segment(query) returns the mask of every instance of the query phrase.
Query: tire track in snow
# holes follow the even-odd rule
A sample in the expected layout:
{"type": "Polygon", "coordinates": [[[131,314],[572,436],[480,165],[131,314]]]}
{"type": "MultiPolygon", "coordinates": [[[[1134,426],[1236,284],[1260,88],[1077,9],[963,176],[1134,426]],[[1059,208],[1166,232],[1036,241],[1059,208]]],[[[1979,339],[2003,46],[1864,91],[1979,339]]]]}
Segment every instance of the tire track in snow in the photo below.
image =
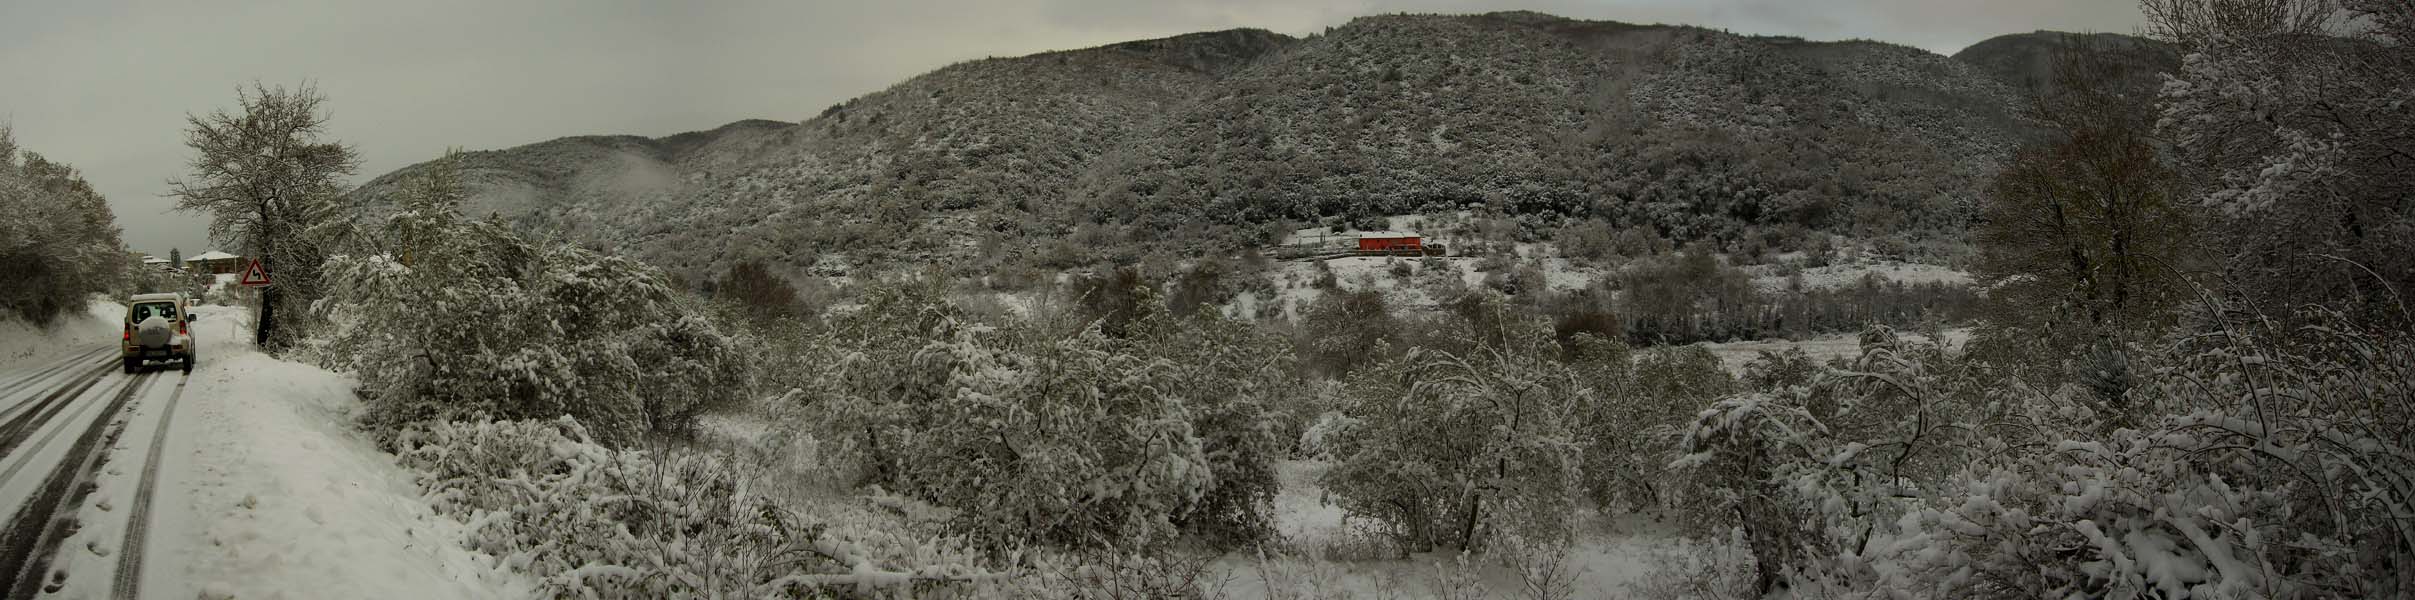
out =
{"type": "Polygon", "coordinates": [[[19,508],[0,537],[0,565],[14,565],[5,572],[0,572],[1,582],[9,599],[33,599],[45,591],[44,580],[61,541],[80,525],[74,517],[75,507],[94,487],[88,479],[103,454],[98,448],[114,419],[129,401],[157,380],[148,374],[137,374],[111,399],[104,411],[91,421],[45,478],[35,497],[19,508]]]}
{"type": "MultiPolygon", "coordinates": [[[[47,422],[58,412],[78,398],[86,391],[105,379],[110,370],[109,366],[104,365],[88,374],[65,382],[37,402],[31,400],[10,409],[29,407],[0,425],[0,456],[12,456],[25,439],[47,422]]],[[[0,477],[0,481],[7,481],[9,477],[0,477]]]]}
{"type": "MultiPolygon", "coordinates": [[[[34,460],[33,455],[43,448],[49,447],[67,428],[61,427],[52,429],[39,440],[29,447],[24,455],[10,457],[5,469],[0,471],[0,483],[15,481],[19,473],[34,460]]],[[[94,403],[83,403],[85,404],[67,417],[71,422],[85,414],[94,403]]],[[[116,392],[103,392],[106,393],[118,393],[124,391],[121,389],[116,392]]],[[[82,397],[80,390],[75,396],[82,397]]],[[[130,378],[128,385],[132,385],[130,378]]]]}
{"type": "Polygon", "coordinates": [[[41,380],[58,372],[95,358],[101,352],[108,349],[104,347],[76,353],[63,359],[55,359],[45,363],[43,367],[35,367],[28,370],[39,370],[36,374],[0,384],[0,397],[6,397],[32,387],[41,380]]]}
{"type": "Polygon", "coordinates": [[[143,467],[132,506],[127,516],[129,520],[116,567],[112,597],[121,600],[133,600],[139,598],[140,577],[150,511],[162,455],[176,407],[190,380],[190,372],[179,377],[175,388],[162,409],[143,467]]]}
{"type": "MultiPolygon", "coordinates": [[[[0,390],[0,398],[7,398],[25,390],[33,388],[44,380],[60,372],[74,367],[81,363],[86,363],[99,354],[104,348],[78,354],[47,368],[41,369],[39,373],[11,382],[0,390]]],[[[11,405],[11,411],[19,405],[11,405]]]]}

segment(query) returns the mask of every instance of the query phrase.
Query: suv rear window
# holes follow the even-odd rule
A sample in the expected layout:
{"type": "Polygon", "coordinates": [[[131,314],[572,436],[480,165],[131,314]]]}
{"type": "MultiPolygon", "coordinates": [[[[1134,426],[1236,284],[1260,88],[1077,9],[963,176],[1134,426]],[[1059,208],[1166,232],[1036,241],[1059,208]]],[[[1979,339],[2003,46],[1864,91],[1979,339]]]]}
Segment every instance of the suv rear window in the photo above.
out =
{"type": "Polygon", "coordinates": [[[172,322],[178,320],[178,313],[173,302],[152,302],[133,305],[130,311],[129,322],[134,323],[140,323],[155,315],[172,322]]]}

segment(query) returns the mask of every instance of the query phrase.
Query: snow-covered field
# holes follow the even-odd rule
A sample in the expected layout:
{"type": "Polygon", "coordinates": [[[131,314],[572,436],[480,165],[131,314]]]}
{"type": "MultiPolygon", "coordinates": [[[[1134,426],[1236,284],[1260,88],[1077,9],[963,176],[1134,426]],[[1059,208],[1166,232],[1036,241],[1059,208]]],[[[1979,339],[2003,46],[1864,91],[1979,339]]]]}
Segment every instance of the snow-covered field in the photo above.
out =
{"type": "MultiPolygon", "coordinates": [[[[1372,290],[1384,293],[1388,306],[1398,309],[1425,310],[1437,309],[1445,298],[1437,298],[1436,288],[1480,288],[1490,273],[1479,270],[1483,258],[1456,256],[1415,258],[1395,257],[1344,257],[1322,261],[1322,268],[1332,271],[1337,288],[1352,292],[1372,290]],[[1395,267],[1404,263],[1410,274],[1405,277],[1395,274],[1395,267]],[[1458,283],[1446,281],[1456,276],[1458,283]]],[[[1319,262],[1302,261],[1279,263],[1269,275],[1276,290],[1272,298],[1260,298],[1253,294],[1242,294],[1227,307],[1227,315],[1260,315],[1258,305],[1272,303],[1266,314],[1294,320],[1324,294],[1314,284],[1321,275],[1319,262]]],[[[1567,259],[1552,257],[1516,258],[1511,269],[1532,267],[1543,276],[1544,283],[1555,291],[1566,292],[1584,289],[1603,275],[1599,270],[1573,264],[1567,259]]]]}
{"type": "MultiPolygon", "coordinates": [[[[1854,285],[1867,275],[1875,275],[1883,280],[1908,284],[1933,283],[1968,285],[1973,281],[1969,273],[1948,266],[1929,264],[1884,261],[1833,265],[1803,269],[1801,273],[1804,290],[1836,289],[1854,285]]],[[[1754,278],[1755,286],[1764,291],[1785,290],[1789,284],[1789,277],[1767,273],[1764,267],[1764,273],[1754,278]]]]}
{"type": "MultiPolygon", "coordinates": [[[[515,598],[533,595],[534,582],[493,566],[492,559],[463,548],[460,523],[436,515],[407,472],[389,455],[379,451],[350,420],[359,406],[348,378],[312,366],[273,359],[249,346],[249,315],[238,308],[205,306],[195,326],[204,353],[169,429],[145,582],[146,598],[515,598]]],[[[118,451],[140,450],[150,439],[148,433],[120,437],[118,451]]]]}
{"type": "MultiPolygon", "coordinates": [[[[1431,310],[1440,306],[1437,290],[1482,288],[1489,273],[1478,269],[1488,259],[1477,255],[1427,258],[1351,257],[1278,263],[1267,275],[1275,290],[1270,298],[1246,292],[1227,305],[1226,314],[1234,316],[1268,315],[1294,320],[1324,293],[1314,285],[1326,269],[1332,273],[1337,288],[1349,291],[1375,290],[1385,294],[1390,307],[1413,310],[1431,310]],[[1410,275],[1402,276],[1395,270],[1404,263],[1410,275]],[[1441,279],[1456,274],[1459,282],[1449,283],[1441,279]]],[[[1967,286],[1972,280],[1970,274],[1951,266],[1891,261],[1860,261],[1801,270],[1803,290],[1837,289],[1856,285],[1867,275],[1884,281],[1911,284],[1936,283],[1967,286]]],[[[1510,270],[1532,269],[1541,275],[1545,286],[1556,293],[1584,290],[1621,269],[1624,265],[1587,266],[1561,256],[1558,247],[1547,243],[1519,243],[1501,250],[1510,270]]],[[[1776,274],[1775,265],[1756,265],[1745,268],[1761,292],[1787,291],[1792,284],[1790,277],[1776,274]]],[[[1322,229],[1308,229],[1293,235],[1309,235],[1322,229]]]]}
{"type": "MultiPolygon", "coordinates": [[[[1849,358],[1859,354],[1859,334],[1833,334],[1802,340],[1762,340],[1731,342],[1706,342],[1698,344],[1719,358],[1722,364],[1729,372],[1740,374],[1746,365],[1764,351],[1781,352],[1789,348],[1799,348],[1815,360],[1824,362],[1832,358],[1849,358]]],[[[1943,331],[1944,344],[1949,352],[1958,351],[1971,335],[1970,328],[1954,328],[1943,331]]],[[[1927,341],[1926,336],[1915,332],[1898,332],[1909,340],[1927,341]]]]}

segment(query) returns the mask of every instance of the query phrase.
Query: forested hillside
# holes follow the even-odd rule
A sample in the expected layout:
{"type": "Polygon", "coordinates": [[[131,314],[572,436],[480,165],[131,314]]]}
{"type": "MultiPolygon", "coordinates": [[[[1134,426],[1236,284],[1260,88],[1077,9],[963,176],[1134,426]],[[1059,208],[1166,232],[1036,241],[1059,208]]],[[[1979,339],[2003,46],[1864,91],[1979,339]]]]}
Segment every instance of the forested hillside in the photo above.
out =
{"type": "MultiPolygon", "coordinates": [[[[942,262],[965,268],[1119,262],[1153,250],[1187,255],[1269,244],[1283,222],[1373,222],[1378,215],[1466,210],[1514,220],[1518,237],[1543,238],[1570,219],[1596,219],[1618,229],[1642,226],[1678,241],[1732,241],[1763,227],[1799,227],[1856,236],[1945,237],[1966,227],[1980,185],[2025,134],[2020,84],[1984,66],[1877,41],[1813,42],[1686,27],[1571,20],[1532,13],[1370,16],[1301,40],[1259,30],[1236,30],[955,64],[826,109],[797,124],[753,120],[666,138],[576,137],[462,157],[474,195],[468,210],[636,256],[691,277],[751,259],[828,273],[942,262]]],[[[355,199],[378,203],[413,166],[362,186],[355,199]]]]}
{"type": "Polygon", "coordinates": [[[2135,95],[2142,99],[2152,98],[2161,88],[2163,75],[2179,71],[2181,61],[2180,51],[2167,43],[2148,38],[2106,33],[2083,34],[2047,31],[1999,36],[1973,45],[1955,54],[1954,59],[1974,66],[2029,96],[2047,92],[2053,81],[2053,60],[2058,52],[2078,51],[2105,57],[2124,72],[2105,83],[2121,93],[2135,95]]]}
{"type": "Polygon", "coordinates": [[[1737,36],[1703,29],[1580,22],[1529,14],[1471,17],[1393,16],[1361,19],[1259,68],[1245,71],[1168,123],[1166,134],[1135,141],[1128,155],[1086,190],[1099,213],[1160,228],[1201,220],[1239,223],[1487,207],[1548,223],[1560,217],[1602,217],[1623,225],[1648,225],[1679,239],[1726,238],[1748,225],[1786,223],[1856,232],[1951,228],[1959,221],[1967,181],[2000,160],[2013,130],[2010,91],[1963,66],[1918,50],[1870,42],[1829,43],[1737,36]]]}

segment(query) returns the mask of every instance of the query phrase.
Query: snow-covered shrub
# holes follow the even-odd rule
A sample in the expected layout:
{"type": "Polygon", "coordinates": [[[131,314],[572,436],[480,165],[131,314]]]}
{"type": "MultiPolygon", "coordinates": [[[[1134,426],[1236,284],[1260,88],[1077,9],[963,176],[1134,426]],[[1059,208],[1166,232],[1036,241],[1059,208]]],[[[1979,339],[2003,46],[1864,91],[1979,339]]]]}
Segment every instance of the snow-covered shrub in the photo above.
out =
{"type": "Polygon", "coordinates": [[[1799,347],[1790,346],[1781,351],[1762,350],[1756,353],[1755,357],[1746,363],[1740,382],[1746,389],[1771,390],[1792,387],[1809,386],[1823,370],[1824,365],[1813,359],[1799,347]]]}
{"type": "Polygon", "coordinates": [[[1573,352],[1578,336],[1590,336],[1603,340],[1626,340],[1625,332],[1615,308],[1614,294],[1609,290],[1601,287],[1589,287],[1565,293],[1548,294],[1534,299],[1538,312],[1551,320],[1554,338],[1561,346],[1564,354],[1573,352]]]}
{"type": "Polygon", "coordinates": [[[1814,554],[1825,548],[1819,543],[1819,518],[1788,485],[1801,463],[1812,462],[1818,424],[1798,403],[1764,394],[1725,398],[1703,412],[1687,430],[1679,448],[1684,454],[1671,466],[1685,475],[1681,513],[1698,534],[1732,530],[1742,533],[1756,569],[1754,593],[1765,594],[1786,582],[1791,573],[1806,566],[1808,546],[1814,554]]]}
{"type": "Polygon", "coordinates": [[[1419,348],[1374,364],[1351,376],[1344,412],[1350,421],[1326,437],[1329,450],[1339,461],[1322,479],[1330,498],[1350,516],[1380,523],[1404,552],[1424,552],[1443,547],[1473,550],[1493,535],[1507,533],[1538,539],[1566,533],[1572,517],[1583,453],[1576,415],[1592,395],[1572,369],[1547,357],[1558,351],[1546,332],[1535,326],[1505,340],[1509,346],[1487,345],[1465,356],[1419,348]]]}
{"type": "Polygon", "coordinates": [[[2415,11],[2397,0],[2145,0],[2147,32],[2175,45],[2183,60],[2160,88],[2157,138],[2166,141],[2188,198],[2201,206],[2229,286],[2253,302],[2277,308],[2318,302],[2379,320],[2410,318],[2382,287],[2415,292],[2415,206],[2405,201],[2415,183],[2406,131],[2415,131],[2415,42],[2415,11]]]}
{"type": "Polygon", "coordinates": [[[1159,387],[1180,399],[1206,459],[1212,478],[1198,505],[1176,521],[1183,530],[1221,547],[1244,546],[1269,539],[1275,534],[1272,504],[1278,490],[1276,462],[1288,455],[1300,425],[1285,425],[1297,416],[1281,413],[1278,407],[1316,406],[1315,393],[1300,380],[1288,340],[1252,325],[1204,311],[1189,317],[1178,317],[1152,304],[1152,312],[1139,322],[1131,352],[1158,359],[1151,377],[1159,387]]]}
{"type": "Polygon", "coordinates": [[[1301,432],[1295,450],[1295,455],[1301,458],[1312,460],[1330,461],[1336,458],[1333,454],[1333,446],[1334,434],[1354,425],[1354,419],[1336,410],[1322,413],[1306,423],[1301,432]]]}
{"type": "Polygon", "coordinates": [[[2180,341],[2154,362],[2167,363],[2130,392],[2155,414],[2135,428],[2100,429],[2093,407],[2079,402],[2006,419],[1979,459],[1937,491],[1934,503],[1905,519],[1903,536],[1868,552],[1884,582],[1899,589],[1946,595],[2267,598],[2415,596],[2415,457],[2415,421],[2415,346],[2404,331],[2378,330],[2330,314],[2302,318],[2320,324],[2293,331],[2238,325],[2180,341]]]}
{"type": "MultiPolygon", "coordinates": [[[[837,428],[832,435],[851,447],[866,483],[894,488],[913,473],[927,474],[938,465],[901,465],[893,451],[897,434],[866,427],[875,422],[916,429],[914,435],[950,435],[920,413],[925,404],[954,397],[954,383],[919,368],[941,341],[967,341],[972,346],[954,346],[954,357],[996,356],[1023,373],[1001,382],[996,392],[1040,411],[1057,411],[1065,401],[1076,405],[1066,411],[1111,411],[1119,419],[1160,419],[1185,422],[1207,466],[1207,486],[1193,506],[1166,513],[1180,531],[1224,548],[1259,542],[1272,534],[1275,466],[1314,411],[1281,415],[1274,406],[1314,406],[1314,393],[1298,379],[1288,339],[1207,311],[1176,318],[1149,285],[1136,285],[1118,310],[1030,322],[996,314],[1003,327],[982,327],[944,297],[944,285],[929,281],[869,289],[866,306],[833,322],[833,334],[806,353],[828,361],[798,384],[812,389],[803,396],[829,400],[818,413],[837,428]],[[1121,336],[1106,336],[1098,323],[1121,318],[1121,336]],[[1087,406],[1087,394],[1108,394],[1109,406],[1087,406]],[[1105,361],[1065,371],[1065,359],[1105,361]]],[[[1096,437],[1096,452],[1160,452],[1096,437]]],[[[1053,475],[1041,469],[1025,484],[1041,484],[1053,475]]],[[[1047,468],[1088,469],[1079,464],[1047,468]]],[[[932,495],[923,499],[956,506],[932,495]]],[[[1098,540],[1134,545],[1136,540],[1098,540]]]]}
{"type": "Polygon", "coordinates": [[[1103,332],[1112,337],[1127,337],[1132,323],[1152,309],[1146,305],[1154,300],[1154,285],[1147,282],[1138,268],[1126,266],[1101,274],[1074,278],[1067,291],[1071,296],[1071,304],[1078,307],[1084,318],[1094,321],[1103,332]]]}
{"type": "Polygon", "coordinates": [[[1305,368],[1340,378],[1380,358],[1374,351],[1380,343],[1400,344],[1403,333],[1400,321],[1390,314],[1387,301],[1382,293],[1372,290],[1351,292],[1328,287],[1304,312],[1298,342],[1299,352],[1305,368]]]}
{"type": "MultiPolygon", "coordinates": [[[[1697,414],[1678,445],[1681,456],[1671,465],[1686,474],[1680,516],[1699,533],[1716,533],[1740,528],[1755,561],[1757,590],[1764,592],[1814,581],[1829,584],[1867,574],[1861,557],[1871,542],[1889,533],[1888,525],[1968,458],[1976,430],[1968,425],[1982,416],[1963,375],[1936,345],[1908,342],[1881,326],[1863,333],[1861,355],[1842,368],[1821,370],[1809,386],[1785,385],[1723,399],[1697,414]]],[[[1774,381],[1782,377],[1764,372],[1756,378],[1774,381]]]]}
{"type": "Polygon", "coordinates": [[[773,273],[760,261],[746,261],[732,264],[724,275],[709,282],[707,291],[715,299],[747,314],[754,319],[772,322],[787,322],[802,317],[818,313],[823,307],[808,302],[790,281],[773,273]]]}
{"type": "Polygon", "coordinates": [[[1179,393],[1181,369],[1168,359],[1143,354],[1089,326],[1068,334],[1000,329],[961,321],[932,286],[899,286],[867,292],[865,308],[839,320],[835,328],[847,349],[815,416],[835,442],[833,458],[853,464],[864,482],[961,512],[951,525],[995,551],[1033,542],[1064,546],[1145,548],[1173,541],[1179,521],[1203,506],[1217,478],[1193,419],[1199,413],[1179,393]]]}
{"type": "Polygon", "coordinates": [[[1343,426],[1347,418],[1338,411],[1345,393],[1344,383],[1328,379],[1312,379],[1300,382],[1304,388],[1286,403],[1275,407],[1279,415],[1275,424],[1279,437],[1291,441],[1290,457],[1300,459],[1321,460],[1330,459],[1329,446],[1326,441],[1330,433],[1343,426]]]}
{"type": "Polygon", "coordinates": [[[1917,597],[2405,597],[2415,592],[2415,545],[2406,531],[2415,514],[2415,418],[2404,408],[2415,395],[2415,347],[2404,331],[2375,329],[2334,313],[2297,319],[2322,325],[2293,329],[2265,324],[2214,322],[2206,331],[2118,362],[2136,378],[2121,386],[2071,385],[2044,395],[2019,386],[1983,385],[1956,358],[1873,331],[1860,358],[1836,369],[1821,369],[1810,386],[1784,385],[1722,401],[1698,417],[1683,444],[1690,518],[1707,533],[1741,530],[1763,592],[1779,587],[1917,597]]]}
{"type": "Polygon", "coordinates": [[[314,309],[336,326],[325,348],[328,361],[357,372],[370,409],[367,418],[382,433],[415,421],[574,416],[608,443],[628,443],[644,433],[682,433],[703,410],[735,401],[750,390],[751,374],[747,345],[704,318],[702,308],[672,291],[658,271],[635,262],[557,242],[527,239],[496,222],[468,222],[459,217],[460,187],[450,180],[433,179],[414,189],[403,210],[388,219],[384,253],[332,257],[326,262],[331,294],[314,309]]]}
{"type": "Polygon", "coordinates": [[[1585,336],[1569,361],[1594,395],[1580,409],[1579,428],[1585,449],[1583,485],[1590,500],[1604,508],[1649,509],[1663,504],[1669,491],[1667,466],[1674,457],[1669,448],[1695,412],[1731,392],[1735,385],[1716,357],[1698,346],[1631,350],[1619,342],[1585,336]]]}
{"type": "Polygon", "coordinates": [[[1513,267],[1487,273],[1482,281],[1486,288],[1511,297],[1532,297],[1548,290],[1548,282],[1542,271],[1531,263],[1520,263],[1513,267]]]}
{"type": "Polygon", "coordinates": [[[1168,311],[1178,316],[1188,316],[1201,310],[1216,311],[1220,305],[1231,301],[1249,286],[1266,286],[1265,265],[1214,257],[1200,259],[1194,266],[1175,275],[1171,283],[1166,302],[1168,311]]]}
{"type": "Polygon", "coordinates": [[[789,510],[775,499],[753,492],[754,480],[713,454],[616,450],[597,443],[578,422],[566,418],[553,421],[432,422],[401,432],[396,443],[401,463],[415,471],[439,511],[470,523],[470,547],[501,559],[505,566],[538,576],[551,596],[568,598],[877,597],[924,590],[965,588],[1001,577],[980,567],[973,551],[955,539],[899,536],[891,523],[867,528],[860,521],[826,520],[789,510]]]}
{"type": "Polygon", "coordinates": [[[1571,259],[1588,263],[1597,263],[1619,256],[1618,230],[1609,222],[1596,219],[1586,219],[1571,222],[1561,227],[1554,238],[1563,256],[1571,259]]]}

